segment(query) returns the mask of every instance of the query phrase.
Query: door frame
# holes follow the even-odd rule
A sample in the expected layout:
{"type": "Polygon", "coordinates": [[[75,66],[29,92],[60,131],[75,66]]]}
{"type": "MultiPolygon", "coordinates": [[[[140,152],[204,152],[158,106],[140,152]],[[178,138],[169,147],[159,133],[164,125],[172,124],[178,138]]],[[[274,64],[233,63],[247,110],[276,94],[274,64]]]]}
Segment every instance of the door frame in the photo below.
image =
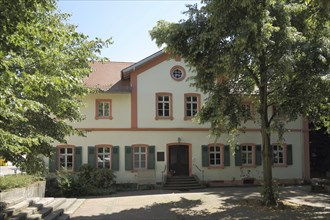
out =
{"type": "Polygon", "coordinates": [[[190,143],[181,142],[178,142],[174,143],[168,143],[166,146],[166,172],[169,177],[170,173],[169,166],[170,168],[169,159],[169,152],[170,154],[169,148],[173,146],[187,146],[188,148],[188,164],[189,176],[192,176],[192,144],[190,143]]]}

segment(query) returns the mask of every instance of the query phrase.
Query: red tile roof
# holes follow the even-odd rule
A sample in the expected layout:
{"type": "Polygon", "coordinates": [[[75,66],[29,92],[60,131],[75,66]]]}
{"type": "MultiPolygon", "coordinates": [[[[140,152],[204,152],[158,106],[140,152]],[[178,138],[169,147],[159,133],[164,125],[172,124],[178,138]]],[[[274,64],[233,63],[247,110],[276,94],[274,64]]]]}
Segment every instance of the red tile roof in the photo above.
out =
{"type": "Polygon", "coordinates": [[[91,64],[92,69],[93,69],[91,74],[87,78],[85,81],[86,86],[89,88],[97,88],[103,91],[108,92],[130,92],[130,84],[129,79],[122,79],[121,72],[123,69],[135,63],[129,62],[113,62],[109,61],[107,62],[102,63],[100,62],[96,62],[91,64]]]}

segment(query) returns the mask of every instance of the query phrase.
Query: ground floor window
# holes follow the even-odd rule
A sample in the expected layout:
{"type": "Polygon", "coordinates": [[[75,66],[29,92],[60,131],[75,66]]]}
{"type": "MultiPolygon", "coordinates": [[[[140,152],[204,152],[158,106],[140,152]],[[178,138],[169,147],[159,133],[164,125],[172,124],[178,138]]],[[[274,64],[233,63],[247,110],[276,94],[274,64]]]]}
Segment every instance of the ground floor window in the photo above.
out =
{"type": "Polygon", "coordinates": [[[241,155],[242,163],[243,167],[245,165],[253,165],[254,163],[254,155],[253,146],[251,145],[241,145],[241,155]]]}
{"type": "Polygon", "coordinates": [[[145,145],[133,145],[133,169],[145,169],[147,166],[147,146],[145,145]]]}
{"type": "Polygon", "coordinates": [[[212,166],[223,166],[223,145],[217,145],[211,144],[213,145],[209,145],[209,165],[212,166]]]}
{"type": "Polygon", "coordinates": [[[106,168],[110,169],[111,167],[111,145],[98,145],[96,146],[97,160],[97,167],[100,168],[106,168]]]}
{"type": "Polygon", "coordinates": [[[69,171],[73,171],[74,159],[74,146],[70,145],[61,145],[63,146],[58,146],[58,154],[59,166],[61,169],[65,169],[69,171]]]}

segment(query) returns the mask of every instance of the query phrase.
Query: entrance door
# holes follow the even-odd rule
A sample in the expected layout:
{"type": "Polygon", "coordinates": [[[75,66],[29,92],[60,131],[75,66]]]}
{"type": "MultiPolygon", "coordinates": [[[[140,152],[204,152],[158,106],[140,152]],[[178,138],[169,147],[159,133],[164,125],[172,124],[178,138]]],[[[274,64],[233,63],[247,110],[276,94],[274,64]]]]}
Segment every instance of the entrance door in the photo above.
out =
{"type": "Polygon", "coordinates": [[[171,172],[173,176],[189,176],[189,158],[188,149],[189,149],[187,145],[172,145],[174,146],[169,146],[169,172],[171,172]]]}

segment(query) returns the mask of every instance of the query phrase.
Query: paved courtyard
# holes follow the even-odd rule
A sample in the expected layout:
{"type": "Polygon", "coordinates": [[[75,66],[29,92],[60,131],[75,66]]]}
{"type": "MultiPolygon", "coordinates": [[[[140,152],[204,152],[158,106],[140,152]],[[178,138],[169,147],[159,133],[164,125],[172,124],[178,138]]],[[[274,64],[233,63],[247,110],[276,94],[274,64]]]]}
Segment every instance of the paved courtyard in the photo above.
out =
{"type": "Polygon", "coordinates": [[[71,219],[76,220],[131,219],[166,219],[170,220],[199,219],[268,219],[311,219],[315,218],[322,219],[330,219],[330,195],[326,194],[310,193],[310,186],[290,186],[281,189],[281,197],[285,204],[290,204],[290,208],[286,207],[273,209],[261,206],[258,202],[258,198],[260,198],[259,187],[238,187],[212,188],[187,192],[158,190],[127,192],[117,193],[108,197],[102,198],[88,198],[82,205],[73,215],[71,219]]]}

